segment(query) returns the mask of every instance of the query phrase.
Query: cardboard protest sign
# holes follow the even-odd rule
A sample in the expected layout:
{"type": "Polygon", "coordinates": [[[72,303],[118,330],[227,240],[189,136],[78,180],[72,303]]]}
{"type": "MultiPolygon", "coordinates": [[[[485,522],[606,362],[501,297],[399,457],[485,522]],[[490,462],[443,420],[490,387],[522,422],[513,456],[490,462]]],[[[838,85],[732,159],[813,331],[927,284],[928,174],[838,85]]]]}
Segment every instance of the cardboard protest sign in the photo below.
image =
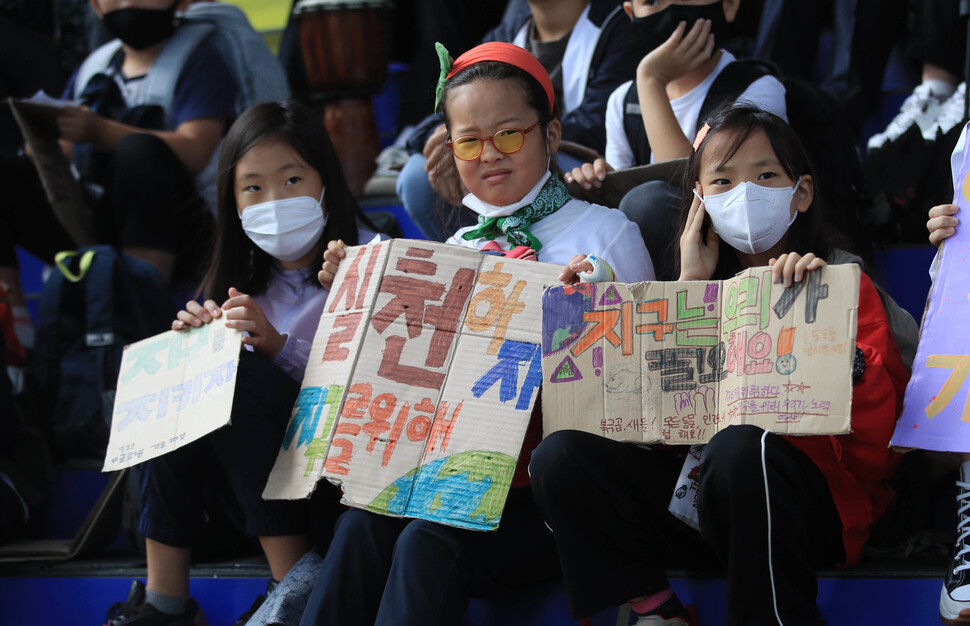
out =
{"type": "Polygon", "coordinates": [[[108,445],[103,471],[111,471],[131,466],[172,451],[206,435],[229,423],[243,333],[237,330],[226,328],[224,316],[200,327],[182,331],[169,331],[125,347],[119,375],[108,445]]]}
{"type": "Polygon", "coordinates": [[[856,265],[826,266],[789,287],[772,283],[770,268],[753,268],[724,281],[612,283],[551,287],[543,294],[542,321],[544,434],[563,429],[583,430],[618,440],[677,444],[705,442],[730,424],[754,424],[771,431],[789,434],[832,434],[849,432],[851,412],[851,367],[854,358],[860,271],[856,265]]]}
{"type": "Polygon", "coordinates": [[[9,104],[29,148],[47,198],[59,220],[78,246],[90,246],[97,242],[94,231],[93,213],[86,203],[81,186],[71,173],[70,164],[62,152],[58,142],[59,132],[56,122],[57,115],[63,106],[79,104],[71,101],[60,101],[36,96],[30,100],[9,99],[9,104]]]}
{"type": "Polygon", "coordinates": [[[967,228],[966,215],[970,214],[970,144],[964,147],[963,159],[953,203],[958,205],[961,221],[952,237],[946,239],[940,248],[936,273],[929,294],[920,332],[920,337],[911,377],[906,390],[903,409],[891,441],[892,446],[954,452],[970,452],[970,398],[967,381],[970,370],[970,336],[963,332],[970,320],[970,273],[967,268],[970,257],[970,232],[967,228]]]}
{"type": "Polygon", "coordinates": [[[484,530],[497,528],[541,380],[539,320],[543,285],[557,282],[562,267],[484,254],[476,250],[424,241],[397,240],[350,248],[341,263],[313,344],[303,385],[284,437],[282,448],[263,495],[268,499],[306,498],[322,476],[342,486],[345,504],[389,515],[421,518],[461,527],[484,530]]]}

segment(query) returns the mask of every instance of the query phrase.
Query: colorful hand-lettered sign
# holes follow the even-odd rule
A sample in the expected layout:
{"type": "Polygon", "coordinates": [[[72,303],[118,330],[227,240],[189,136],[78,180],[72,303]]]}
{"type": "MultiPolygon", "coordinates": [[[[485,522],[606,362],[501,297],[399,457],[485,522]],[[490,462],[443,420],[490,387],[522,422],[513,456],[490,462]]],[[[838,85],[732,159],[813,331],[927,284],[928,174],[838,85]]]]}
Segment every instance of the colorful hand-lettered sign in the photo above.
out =
{"type": "Polygon", "coordinates": [[[967,227],[966,216],[970,214],[970,143],[964,149],[962,164],[958,180],[962,182],[955,191],[953,203],[958,205],[961,221],[952,237],[946,239],[940,248],[936,272],[927,301],[911,378],[906,390],[902,415],[898,420],[891,444],[900,447],[956,452],[970,452],[970,395],[967,379],[970,372],[970,336],[962,331],[970,320],[970,231],[967,227]]]}
{"type": "Polygon", "coordinates": [[[202,326],[185,331],[168,331],[125,347],[119,374],[109,439],[103,471],[111,471],[134,465],[177,449],[229,423],[242,337],[241,331],[226,328],[224,316],[202,326]]]}
{"type": "Polygon", "coordinates": [[[732,424],[754,424],[771,431],[789,434],[832,434],[849,432],[860,272],[856,265],[826,266],[789,287],[772,283],[770,268],[753,268],[725,281],[691,282],[604,283],[551,287],[543,295],[542,320],[544,434],[564,429],[584,430],[614,439],[677,444],[706,442],[720,429],[732,424]]]}
{"type": "Polygon", "coordinates": [[[345,504],[389,515],[421,518],[464,528],[487,530],[497,528],[541,380],[540,323],[541,296],[545,285],[558,283],[559,266],[495,256],[457,246],[410,240],[397,240],[350,248],[341,263],[313,343],[303,385],[284,436],[282,448],[263,495],[271,499],[293,499],[307,497],[322,476],[342,487],[345,504]]]}

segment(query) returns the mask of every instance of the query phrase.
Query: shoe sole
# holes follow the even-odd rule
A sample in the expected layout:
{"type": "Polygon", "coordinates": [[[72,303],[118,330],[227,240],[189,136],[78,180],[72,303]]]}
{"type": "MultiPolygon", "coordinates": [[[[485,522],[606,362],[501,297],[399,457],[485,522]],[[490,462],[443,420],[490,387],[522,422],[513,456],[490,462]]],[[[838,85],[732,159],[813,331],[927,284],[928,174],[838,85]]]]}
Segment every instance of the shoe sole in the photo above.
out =
{"type": "Polygon", "coordinates": [[[949,626],[953,626],[961,624],[970,624],[970,617],[961,618],[959,614],[961,610],[970,608],[970,602],[953,600],[949,595],[945,587],[942,587],[939,604],[940,618],[943,624],[949,626]]]}

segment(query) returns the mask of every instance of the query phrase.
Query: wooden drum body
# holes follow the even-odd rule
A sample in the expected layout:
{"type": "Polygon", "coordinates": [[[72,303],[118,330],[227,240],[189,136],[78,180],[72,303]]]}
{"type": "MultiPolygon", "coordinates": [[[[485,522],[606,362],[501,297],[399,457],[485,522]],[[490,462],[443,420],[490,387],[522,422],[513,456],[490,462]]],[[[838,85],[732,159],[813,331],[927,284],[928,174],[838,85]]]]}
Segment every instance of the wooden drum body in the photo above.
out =
{"type": "Polygon", "coordinates": [[[294,6],[293,15],[298,24],[301,46],[309,84],[314,96],[326,100],[369,97],[381,92],[386,78],[390,46],[390,20],[392,5],[389,0],[301,0],[294,6]]]}

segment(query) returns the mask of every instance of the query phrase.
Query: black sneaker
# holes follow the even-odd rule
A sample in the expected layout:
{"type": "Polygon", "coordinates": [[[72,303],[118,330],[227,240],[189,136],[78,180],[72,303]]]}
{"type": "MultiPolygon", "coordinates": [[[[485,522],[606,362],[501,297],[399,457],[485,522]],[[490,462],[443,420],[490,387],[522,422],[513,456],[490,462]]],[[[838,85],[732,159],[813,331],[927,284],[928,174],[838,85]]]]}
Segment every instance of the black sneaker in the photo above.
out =
{"type": "Polygon", "coordinates": [[[135,580],[132,584],[127,598],[124,603],[119,602],[112,605],[107,612],[104,626],[208,626],[203,612],[194,599],[188,599],[184,613],[177,615],[170,615],[162,613],[153,606],[145,602],[145,587],[141,581],[135,580]]]}
{"type": "Polygon", "coordinates": [[[970,563],[967,558],[970,554],[970,480],[970,476],[965,476],[961,467],[960,478],[957,482],[959,493],[957,497],[959,522],[957,528],[958,537],[954,548],[952,560],[945,577],[939,604],[941,620],[947,625],[961,623],[967,620],[959,620],[961,610],[970,609],[970,563]]]}

